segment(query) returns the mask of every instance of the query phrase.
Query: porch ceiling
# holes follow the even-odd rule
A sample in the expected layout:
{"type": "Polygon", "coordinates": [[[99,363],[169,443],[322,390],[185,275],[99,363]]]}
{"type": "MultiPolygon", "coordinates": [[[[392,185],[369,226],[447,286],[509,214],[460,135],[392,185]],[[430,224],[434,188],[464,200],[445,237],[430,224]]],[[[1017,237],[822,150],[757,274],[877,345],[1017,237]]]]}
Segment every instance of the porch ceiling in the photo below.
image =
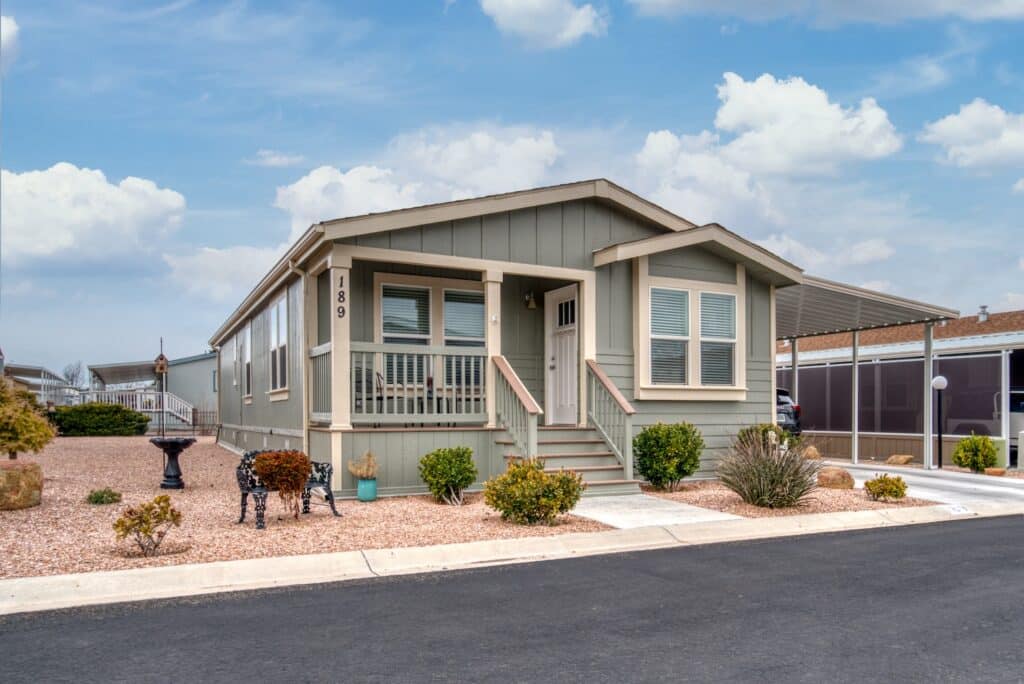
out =
{"type": "Polygon", "coordinates": [[[805,275],[802,284],[777,289],[776,310],[776,339],[786,339],[959,318],[959,311],[805,275]]]}
{"type": "Polygon", "coordinates": [[[90,373],[106,385],[113,385],[153,381],[157,380],[153,360],[146,361],[128,362],[89,366],[90,373]]]}

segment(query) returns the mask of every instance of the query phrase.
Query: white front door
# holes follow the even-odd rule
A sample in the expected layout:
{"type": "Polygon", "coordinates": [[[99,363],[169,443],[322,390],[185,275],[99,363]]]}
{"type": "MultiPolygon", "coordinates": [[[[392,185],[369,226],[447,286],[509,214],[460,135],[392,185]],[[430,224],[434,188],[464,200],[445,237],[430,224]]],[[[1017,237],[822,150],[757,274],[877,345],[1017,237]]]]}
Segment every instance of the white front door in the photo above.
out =
{"type": "Polygon", "coordinates": [[[546,378],[545,387],[545,415],[547,424],[578,424],[578,376],[579,370],[577,332],[578,309],[577,304],[577,285],[571,285],[544,293],[546,378]]]}

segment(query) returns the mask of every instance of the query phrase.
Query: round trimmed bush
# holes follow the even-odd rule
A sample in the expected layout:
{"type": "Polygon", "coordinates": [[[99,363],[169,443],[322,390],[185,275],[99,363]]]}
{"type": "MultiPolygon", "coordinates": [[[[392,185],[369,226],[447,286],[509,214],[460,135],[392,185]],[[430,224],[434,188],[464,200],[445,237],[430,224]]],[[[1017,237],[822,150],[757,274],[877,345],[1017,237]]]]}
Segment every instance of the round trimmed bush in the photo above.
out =
{"type": "Polygon", "coordinates": [[[998,451],[996,445],[990,437],[982,435],[976,435],[972,433],[969,437],[963,438],[957,445],[952,455],[953,463],[961,467],[967,468],[974,472],[979,473],[996,465],[998,457],[998,451]]]}
{"type": "Polygon", "coordinates": [[[673,490],[682,479],[696,472],[700,465],[700,456],[705,446],[701,433],[694,425],[684,422],[675,424],[667,424],[659,423],[645,427],[633,440],[634,463],[639,474],[654,486],[660,489],[673,490]]]}
{"type": "Polygon", "coordinates": [[[562,470],[552,473],[545,472],[543,460],[532,458],[512,461],[505,473],[486,482],[484,486],[484,495],[487,505],[500,512],[502,519],[521,524],[554,523],[558,515],[568,513],[578,502],[585,488],[581,475],[569,470],[562,470]]]}
{"type": "Polygon", "coordinates": [[[419,474],[436,500],[453,505],[461,505],[464,499],[463,492],[477,479],[478,471],[473,460],[473,450],[467,447],[451,447],[449,448],[440,448],[423,456],[419,463],[419,474]]]}
{"type": "Polygon", "coordinates": [[[891,476],[887,474],[879,474],[874,478],[865,482],[864,487],[869,499],[877,501],[892,501],[904,498],[906,494],[907,485],[901,476],[891,476]]]}
{"type": "Polygon", "coordinates": [[[73,406],[58,406],[53,414],[53,420],[60,434],[64,436],[128,436],[145,434],[150,420],[148,416],[121,405],[91,402],[73,406]]]}

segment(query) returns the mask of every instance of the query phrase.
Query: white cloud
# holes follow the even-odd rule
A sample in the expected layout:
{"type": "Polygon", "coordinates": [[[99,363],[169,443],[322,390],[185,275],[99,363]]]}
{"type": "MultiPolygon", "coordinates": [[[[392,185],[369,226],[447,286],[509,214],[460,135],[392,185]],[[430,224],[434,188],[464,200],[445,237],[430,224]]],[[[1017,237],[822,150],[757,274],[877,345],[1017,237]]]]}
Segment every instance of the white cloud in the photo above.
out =
{"type": "Polygon", "coordinates": [[[265,167],[288,167],[300,165],[305,161],[305,157],[301,155],[291,155],[277,151],[268,149],[260,149],[254,158],[244,160],[246,164],[265,167]]]}
{"type": "Polygon", "coordinates": [[[556,48],[568,46],[588,35],[599,37],[607,33],[608,17],[589,3],[579,6],[568,0],[480,0],[480,6],[484,13],[491,17],[500,31],[524,39],[528,45],[541,48],[556,48]]]}
{"type": "Polygon", "coordinates": [[[294,183],[277,189],[275,206],[288,212],[291,216],[291,242],[301,235],[311,224],[330,219],[390,210],[416,205],[420,202],[417,194],[420,186],[416,184],[402,184],[396,181],[392,170],[371,166],[355,166],[344,173],[333,166],[322,166],[314,169],[294,183]]]}
{"type": "Polygon", "coordinates": [[[902,143],[886,113],[871,97],[862,99],[857,108],[845,108],[830,100],[827,92],[797,77],[779,80],[767,73],[750,82],[733,73],[726,73],[722,84],[718,86],[718,96],[722,103],[715,118],[715,126],[720,130],[737,134],[724,150],[727,157],[751,170],[776,173],[811,174],[834,171],[839,163],[851,160],[876,159],[890,155],[900,149],[902,143]]]}
{"type": "Polygon", "coordinates": [[[1016,0],[901,0],[894,2],[879,0],[856,1],[844,0],[775,0],[768,2],[761,0],[628,0],[641,13],[654,15],[709,14],[739,17],[748,20],[769,20],[787,17],[795,17],[818,25],[831,26],[844,23],[876,23],[887,24],[916,19],[956,18],[977,21],[1024,18],[1024,5],[1016,0]]]}
{"type": "Polygon", "coordinates": [[[970,103],[962,106],[957,114],[951,114],[937,121],[926,124],[920,136],[921,141],[942,146],[946,161],[961,167],[989,167],[1024,163],[1024,114],[1013,114],[978,97],[970,103]]]}
{"type": "Polygon", "coordinates": [[[1016,311],[1024,309],[1024,293],[1012,292],[1005,292],[1002,299],[993,308],[994,311],[1016,311]]]}
{"type": "MultiPolygon", "coordinates": [[[[895,250],[884,239],[874,238],[852,244],[843,244],[835,245],[827,251],[817,248],[805,241],[787,233],[776,233],[763,240],[758,241],[760,245],[805,269],[813,271],[822,269],[830,271],[849,266],[859,266],[887,260],[895,254],[895,250]]],[[[887,288],[864,285],[870,289],[885,289],[887,288]]],[[[888,281],[876,280],[868,282],[875,284],[888,281]]]]}
{"type": "Polygon", "coordinates": [[[245,246],[236,246],[224,248],[201,248],[190,254],[164,254],[163,259],[170,269],[170,278],[183,290],[194,295],[220,302],[238,300],[247,293],[285,251],[286,245],[277,247],[265,248],[245,246]]]}
{"type": "Polygon", "coordinates": [[[444,184],[450,192],[448,199],[489,194],[532,187],[543,183],[551,168],[562,152],[556,144],[553,131],[536,130],[526,127],[505,127],[479,126],[467,131],[456,128],[432,128],[396,137],[389,146],[389,158],[397,167],[417,178],[444,184]]]}
{"type": "Polygon", "coordinates": [[[1020,178],[1012,187],[1014,193],[1019,193],[1024,194],[1024,178],[1020,178]]]}
{"type": "Polygon", "coordinates": [[[116,185],[108,182],[102,171],[77,167],[64,161],[44,170],[19,173],[2,170],[2,203],[5,255],[7,259],[74,255],[91,257],[122,254],[146,248],[153,239],[166,235],[179,225],[186,205],[185,198],[173,190],[160,188],[151,180],[127,176],[116,185]]]}
{"type": "Polygon", "coordinates": [[[0,16],[0,73],[6,72],[16,57],[18,50],[19,26],[13,17],[7,16],[0,16]]]}

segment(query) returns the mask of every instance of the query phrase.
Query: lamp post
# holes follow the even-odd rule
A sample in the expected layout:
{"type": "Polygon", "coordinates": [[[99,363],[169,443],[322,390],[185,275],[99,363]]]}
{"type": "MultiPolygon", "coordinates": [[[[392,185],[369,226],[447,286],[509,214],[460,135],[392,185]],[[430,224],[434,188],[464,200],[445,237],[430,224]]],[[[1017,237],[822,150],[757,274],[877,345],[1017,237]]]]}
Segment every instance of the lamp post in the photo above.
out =
{"type": "Polygon", "coordinates": [[[943,441],[942,397],[942,392],[948,387],[948,380],[943,375],[938,375],[933,378],[931,382],[931,388],[937,392],[937,413],[938,431],[937,468],[942,469],[943,441]]]}

